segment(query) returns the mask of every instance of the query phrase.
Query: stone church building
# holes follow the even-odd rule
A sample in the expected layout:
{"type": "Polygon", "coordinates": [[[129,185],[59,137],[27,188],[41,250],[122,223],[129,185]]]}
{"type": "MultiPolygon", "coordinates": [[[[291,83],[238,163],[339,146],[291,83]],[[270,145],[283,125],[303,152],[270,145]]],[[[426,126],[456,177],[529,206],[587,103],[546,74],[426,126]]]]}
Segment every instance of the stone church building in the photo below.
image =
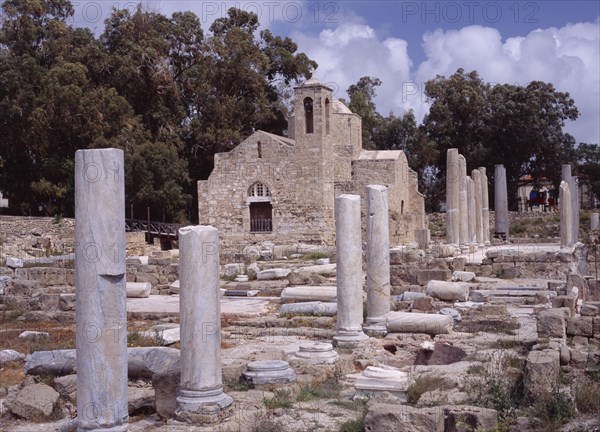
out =
{"type": "Polygon", "coordinates": [[[199,223],[217,227],[220,231],[222,246],[227,249],[242,245],[256,244],[268,241],[281,245],[301,243],[333,245],[335,241],[334,197],[344,193],[361,194],[364,213],[365,187],[370,184],[388,185],[390,221],[390,241],[392,245],[415,241],[415,230],[424,229],[426,224],[423,195],[419,193],[416,173],[409,168],[403,151],[370,151],[362,149],[361,118],[332,96],[332,90],[314,78],[295,88],[294,111],[289,121],[287,138],[258,130],[229,152],[215,154],[214,169],[208,179],[198,181],[199,223]]]}

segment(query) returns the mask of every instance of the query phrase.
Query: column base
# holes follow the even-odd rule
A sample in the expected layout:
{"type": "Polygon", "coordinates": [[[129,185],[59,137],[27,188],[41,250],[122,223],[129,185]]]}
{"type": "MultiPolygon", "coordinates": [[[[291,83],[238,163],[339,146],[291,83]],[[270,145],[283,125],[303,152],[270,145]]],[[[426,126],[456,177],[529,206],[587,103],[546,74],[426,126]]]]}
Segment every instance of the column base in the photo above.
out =
{"type": "Polygon", "coordinates": [[[128,423],[127,423],[120,425],[107,428],[108,427],[102,427],[100,426],[92,428],[81,428],[76,420],[77,428],[77,432],[126,432],[129,430],[129,426],[128,423]]]}
{"type": "Polygon", "coordinates": [[[232,404],[233,400],[230,396],[223,392],[222,386],[215,389],[194,391],[195,390],[180,390],[179,394],[176,399],[177,407],[177,411],[181,411],[194,414],[209,415],[219,414],[218,413],[232,404]]]}
{"type": "Polygon", "coordinates": [[[387,327],[385,320],[383,321],[378,321],[368,322],[363,325],[363,332],[369,336],[377,338],[382,338],[386,336],[388,332],[387,327]]]}
{"type": "Polygon", "coordinates": [[[347,347],[351,348],[355,346],[361,342],[367,340],[369,337],[361,330],[347,331],[339,330],[337,334],[333,338],[333,344],[340,347],[347,347]]]}

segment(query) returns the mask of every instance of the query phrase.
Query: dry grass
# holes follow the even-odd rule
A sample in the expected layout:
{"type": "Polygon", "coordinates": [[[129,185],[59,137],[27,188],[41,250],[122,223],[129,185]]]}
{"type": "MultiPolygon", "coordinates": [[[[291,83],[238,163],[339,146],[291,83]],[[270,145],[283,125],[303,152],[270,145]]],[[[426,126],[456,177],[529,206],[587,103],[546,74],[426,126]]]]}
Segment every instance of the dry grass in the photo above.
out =
{"type": "Polygon", "coordinates": [[[0,323],[0,350],[11,349],[26,354],[38,351],[75,348],[75,324],[63,324],[51,322],[39,322],[31,323],[16,321],[4,321],[0,323]],[[41,341],[29,341],[18,338],[19,334],[27,330],[45,332],[49,333],[49,338],[41,341]]]}
{"type": "Polygon", "coordinates": [[[12,385],[19,384],[25,379],[25,373],[22,361],[14,361],[5,364],[0,367],[0,388],[7,388],[12,385]]]}

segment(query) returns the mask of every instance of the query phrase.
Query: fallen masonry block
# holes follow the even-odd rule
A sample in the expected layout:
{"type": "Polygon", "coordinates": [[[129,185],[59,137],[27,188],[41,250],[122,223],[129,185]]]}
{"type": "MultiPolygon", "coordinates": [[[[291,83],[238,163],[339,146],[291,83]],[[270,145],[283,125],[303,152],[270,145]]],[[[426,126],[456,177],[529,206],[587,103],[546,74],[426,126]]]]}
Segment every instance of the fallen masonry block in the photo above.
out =
{"type": "Polygon", "coordinates": [[[452,328],[454,320],[451,316],[435,314],[414,313],[406,312],[390,312],[386,315],[387,321],[388,333],[423,333],[432,335],[443,334],[449,334],[452,328]]]}
{"type": "Polygon", "coordinates": [[[469,296],[469,285],[462,282],[451,282],[432,280],[427,283],[426,294],[437,299],[448,301],[467,301],[469,296]]]}

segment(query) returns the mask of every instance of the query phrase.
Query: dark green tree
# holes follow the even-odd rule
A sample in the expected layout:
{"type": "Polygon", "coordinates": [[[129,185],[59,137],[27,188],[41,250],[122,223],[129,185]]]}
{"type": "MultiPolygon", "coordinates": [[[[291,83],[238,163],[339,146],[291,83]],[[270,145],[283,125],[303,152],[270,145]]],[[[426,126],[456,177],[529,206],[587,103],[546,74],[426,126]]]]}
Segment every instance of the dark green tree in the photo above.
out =
{"type": "Polygon", "coordinates": [[[356,84],[352,84],[347,90],[349,98],[348,106],[351,111],[362,117],[362,138],[363,148],[368,149],[373,149],[376,147],[375,136],[382,123],[382,116],[377,112],[374,100],[376,96],[376,87],[381,86],[381,80],[375,77],[365,76],[360,78],[356,84]]]}

